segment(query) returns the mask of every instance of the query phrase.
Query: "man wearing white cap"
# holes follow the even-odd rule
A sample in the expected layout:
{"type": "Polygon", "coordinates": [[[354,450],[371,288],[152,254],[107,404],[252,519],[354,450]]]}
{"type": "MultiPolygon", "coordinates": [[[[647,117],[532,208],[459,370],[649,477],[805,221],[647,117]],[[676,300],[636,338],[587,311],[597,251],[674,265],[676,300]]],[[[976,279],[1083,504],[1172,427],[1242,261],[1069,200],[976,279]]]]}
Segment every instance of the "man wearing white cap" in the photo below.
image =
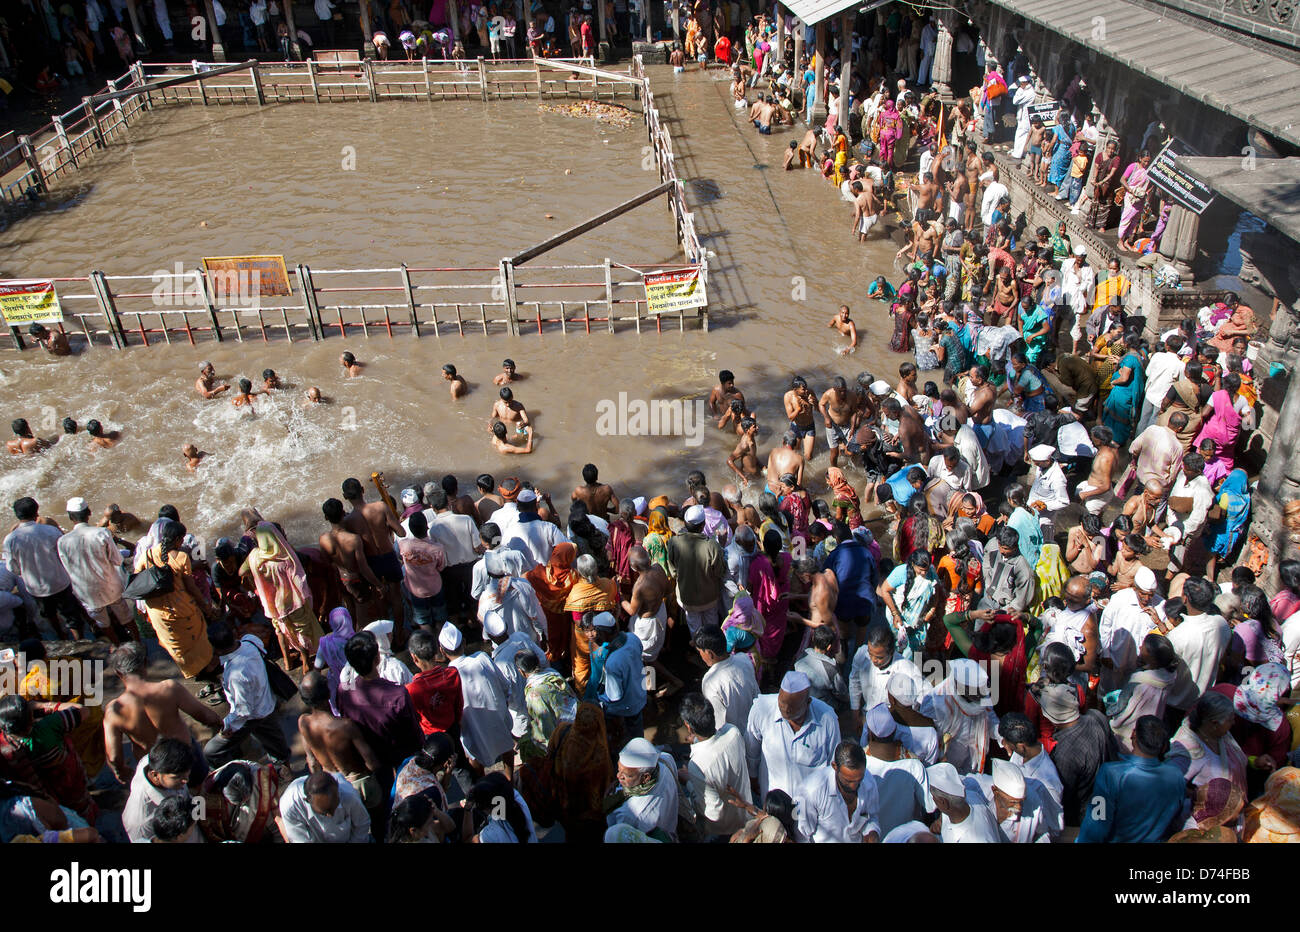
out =
{"type": "Polygon", "coordinates": [[[944,844],[959,843],[1000,843],[1002,839],[994,812],[977,788],[972,788],[964,784],[952,763],[942,762],[927,768],[927,782],[934,809],[940,812],[940,836],[944,844]]]}
{"type": "Polygon", "coordinates": [[[588,691],[595,685],[598,700],[605,711],[608,725],[615,726],[610,736],[612,742],[619,740],[617,725],[621,723],[622,739],[641,737],[643,733],[643,711],[647,700],[642,659],[643,644],[634,633],[619,631],[615,617],[610,612],[600,612],[594,618],[597,644],[609,647],[598,672],[596,668],[596,652],[593,651],[592,679],[588,691]]]}
{"type": "Polygon", "coordinates": [[[683,517],[686,527],[686,531],[672,537],[667,544],[667,556],[670,573],[676,578],[676,593],[692,637],[704,624],[719,624],[719,609],[727,563],[721,545],[716,537],[704,533],[706,515],[703,506],[695,505],[687,509],[683,517]]]}
{"type": "Polygon", "coordinates": [[[489,620],[499,621],[508,634],[519,633],[537,644],[546,645],[546,618],[533,587],[527,580],[513,574],[509,562],[500,551],[490,551],[484,555],[483,561],[488,581],[479,597],[478,618],[486,631],[489,620]]]}
{"type": "Polygon", "coordinates": [[[1050,756],[1041,743],[1038,723],[1032,722],[1024,713],[1011,711],[1002,716],[999,722],[999,733],[1002,746],[1012,762],[1020,765],[1027,781],[1039,783],[1059,808],[1062,799],[1063,785],[1050,756]]]}
{"type": "Polygon", "coordinates": [[[802,782],[814,769],[830,764],[840,739],[839,721],[830,707],[811,697],[809,680],[805,674],[792,671],[785,674],[777,695],[760,695],[753,703],[746,729],[747,756],[750,774],[758,783],[756,799],[764,799],[770,789],[780,789],[798,799],[802,782]]]}
{"type": "Polygon", "coordinates": [[[675,764],[668,754],[659,752],[646,738],[637,737],[627,743],[619,754],[617,776],[625,801],[607,816],[607,825],[628,824],[648,834],[657,829],[675,841],[678,813],[678,789],[675,764]]]}
{"type": "Polygon", "coordinates": [[[922,700],[921,712],[933,720],[939,733],[947,737],[942,758],[962,773],[978,773],[983,771],[991,739],[997,732],[997,717],[992,708],[993,700],[990,695],[988,675],[981,664],[969,659],[963,658],[949,662],[949,676],[929,695],[922,700]]]}
{"type": "MultiPolygon", "coordinates": [[[[513,756],[514,742],[508,687],[488,655],[479,651],[469,656],[463,653],[463,636],[455,624],[445,623],[439,634],[439,644],[449,663],[459,673],[464,704],[461,725],[461,743],[473,769],[480,773],[487,767],[508,755],[513,756]]],[[[513,765],[507,764],[508,772],[513,765]]]]}
{"type": "Polygon", "coordinates": [[[942,740],[933,720],[919,710],[922,688],[921,677],[895,676],[890,678],[887,687],[887,702],[890,713],[896,724],[895,731],[904,749],[914,758],[929,766],[939,761],[942,748],[942,740]]]}
{"type": "Polygon", "coordinates": [[[85,498],[77,497],[67,501],[67,514],[75,526],[56,541],[58,554],[71,582],[72,591],[98,629],[116,643],[126,640],[139,640],[139,635],[131,621],[132,609],[122,597],[123,585],[120,569],[123,559],[109,529],[89,526],[91,510],[85,498]]]}
{"type": "Polygon", "coordinates": [[[695,635],[694,646],[708,668],[701,681],[701,691],[714,708],[716,723],[719,728],[726,722],[734,725],[743,732],[747,727],[752,706],[760,691],[753,661],[746,652],[728,653],[725,634],[716,624],[702,627],[695,635]]]}
{"type": "Polygon", "coordinates": [[[522,632],[509,630],[500,612],[490,612],[483,620],[483,633],[495,646],[490,658],[506,684],[508,705],[513,722],[512,734],[517,738],[525,734],[529,721],[525,697],[525,677],[515,665],[515,658],[522,653],[531,653],[538,658],[542,668],[548,667],[545,653],[531,636],[522,632]]]}
{"type": "Polygon", "coordinates": [[[528,569],[548,563],[553,547],[566,540],[564,533],[555,525],[539,517],[539,498],[533,489],[523,489],[517,497],[518,515],[508,532],[503,531],[503,543],[522,551],[526,550],[532,562],[528,569]]]}
{"type": "Polygon", "coordinates": [[[866,743],[866,769],[875,778],[879,801],[878,818],[882,835],[886,835],[899,825],[924,817],[928,804],[925,763],[913,757],[904,757],[899,728],[886,704],[881,703],[867,711],[864,732],[866,743]]]}
{"type": "Polygon", "coordinates": [[[1034,474],[1028,494],[1028,506],[1038,513],[1040,522],[1043,526],[1045,538],[1050,537],[1054,515],[1069,504],[1068,484],[1060,464],[1055,461],[1056,448],[1047,444],[1039,444],[1030,449],[1028,455],[1034,467],[1034,474]]]}
{"type": "Polygon", "coordinates": [[[1062,811],[1035,781],[1028,781],[1019,765],[996,758],[992,762],[992,775],[974,774],[966,776],[963,782],[978,792],[992,806],[1003,842],[1012,843],[1052,842],[1063,830],[1062,811]]]}
{"type": "Polygon", "coordinates": [[[492,580],[492,575],[489,569],[490,564],[501,576],[523,577],[530,569],[530,556],[515,547],[523,545],[522,541],[515,541],[508,545],[501,545],[498,539],[496,546],[484,553],[473,565],[470,575],[469,594],[476,600],[480,599],[492,580]],[[493,556],[493,561],[488,560],[489,555],[493,556]]]}
{"type": "Polygon", "coordinates": [[[1017,122],[1014,146],[1010,154],[1013,159],[1023,159],[1030,132],[1030,105],[1035,101],[1036,93],[1028,76],[1021,75],[1017,78],[1018,86],[1010,101],[1017,109],[1017,122]]]}
{"type": "Polygon", "coordinates": [[[1091,312],[1095,291],[1095,272],[1087,262],[1087,248],[1082,244],[1076,244],[1073,251],[1073,257],[1065,262],[1062,267],[1062,301],[1071,308],[1073,316],[1070,333],[1076,347],[1084,340],[1086,321],[1091,312]]]}
{"type": "Polygon", "coordinates": [[[897,651],[897,636],[889,624],[878,621],[867,626],[863,643],[854,654],[848,678],[849,698],[855,726],[861,732],[866,711],[887,701],[887,686],[894,675],[910,676],[917,682],[921,682],[921,673],[913,662],[905,658],[897,651]]]}
{"type": "Polygon", "coordinates": [[[1134,578],[1134,585],[1111,595],[1098,623],[1099,657],[1110,662],[1102,664],[1100,688],[1102,694],[1123,688],[1138,666],[1138,652],[1142,642],[1148,634],[1159,630],[1165,621],[1164,600],[1160,593],[1156,574],[1149,568],[1145,566],[1139,568],[1134,578]]]}
{"type": "Polygon", "coordinates": [[[796,816],[801,841],[816,843],[877,843],[881,836],[878,816],[880,803],[875,779],[866,769],[865,753],[855,740],[843,740],[836,746],[832,765],[814,769],[801,783],[799,794],[794,795],[796,816]]]}

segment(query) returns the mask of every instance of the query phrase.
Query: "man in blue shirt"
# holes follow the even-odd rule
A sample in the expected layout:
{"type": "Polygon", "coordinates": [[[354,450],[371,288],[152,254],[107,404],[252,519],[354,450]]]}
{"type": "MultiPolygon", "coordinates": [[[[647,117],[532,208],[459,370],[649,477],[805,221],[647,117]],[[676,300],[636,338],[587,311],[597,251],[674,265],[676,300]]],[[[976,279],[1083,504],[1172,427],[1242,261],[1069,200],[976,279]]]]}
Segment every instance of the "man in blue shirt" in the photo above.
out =
{"type": "Polygon", "coordinates": [[[601,613],[594,618],[597,642],[608,646],[609,652],[605,659],[600,681],[599,700],[611,725],[617,720],[621,722],[623,731],[621,743],[643,736],[642,712],[646,703],[646,693],[644,685],[642,656],[643,644],[635,634],[628,632],[619,632],[613,614],[601,613]]]}
{"type": "Polygon", "coordinates": [[[1133,737],[1134,753],[1102,765],[1095,779],[1092,799],[1085,804],[1083,820],[1076,843],[1156,843],[1165,841],[1176,826],[1174,821],[1180,813],[1185,793],[1185,782],[1178,768],[1162,759],[1169,746],[1168,729],[1157,716],[1143,716],[1137,721],[1133,737]]]}
{"type": "Polygon", "coordinates": [[[871,550],[857,538],[851,535],[846,525],[838,522],[835,526],[836,545],[826,559],[825,569],[833,572],[838,584],[838,597],[835,609],[836,618],[846,657],[852,657],[855,648],[864,643],[866,627],[876,612],[877,566],[871,550]]]}

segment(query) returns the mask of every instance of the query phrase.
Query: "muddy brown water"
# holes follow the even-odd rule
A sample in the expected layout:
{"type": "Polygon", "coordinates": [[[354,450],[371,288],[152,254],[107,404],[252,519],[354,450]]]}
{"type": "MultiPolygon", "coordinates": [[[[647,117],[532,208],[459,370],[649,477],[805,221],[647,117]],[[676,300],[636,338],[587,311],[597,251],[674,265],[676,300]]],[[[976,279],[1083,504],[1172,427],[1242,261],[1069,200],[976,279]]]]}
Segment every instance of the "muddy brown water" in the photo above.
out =
{"type": "MultiPolygon", "coordinates": [[[[790,132],[761,136],[733,109],[725,76],[657,69],[651,78],[711,265],[712,330],[637,334],[625,323],[614,333],[427,337],[334,335],[322,342],[214,342],[117,350],[99,346],[64,360],[0,349],[0,419],[27,417],[43,436],[57,435],[62,417],[97,418],[123,435],[115,450],[90,451],[83,434],[40,457],[2,461],[0,501],[32,494],[56,518],[69,496],[84,495],[96,510],[113,501],[147,519],[165,502],[174,504],[193,533],[208,539],[235,531],[240,507],[252,504],[303,543],[324,530],[319,505],[348,477],[383,470],[394,490],[452,472],[470,489],[477,474],[519,475],[566,501],[585,462],[594,462],[619,493],[681,495],[687,471],[699,467],[716,489],[724,485],[733,438],[708,424],[701,437],[608,435],[598,431],[600,400],[705,399],[720,368],[730,368],[758,410],[763,457],[785,429],[780,396],[796,372],[821,392],[832,375],[853,376],[865,369],[892,381],[903,358],[887,350],[891,324],[882,304],[865,301],[865,286],[878,273],[895,277],[892,241],[854,242],[850,209],[818,174],[781,171],[790,132]],[[496,393],[490,380],[510,355],[526,378],[514,387],[538,427],[537,450],[530,456],[500,456],[488,446],[487,417],[496,393]],[[252,416],[223,400],[203,401],[191,389],[199,362],[206,358],[227,381],[272,367],[295,388],[258,401],[252,416]],[[853,356],[836,355],[841,340],[825,326],[840,302],[851,305],[863,342],[853,356]],[[470,396],[452,404],[439,372],[450,361],[472,384],[470,396]],[[363,378],[343,379],[336,359],[346,349],[367,363],[363,378]],[[197,473],[187,473],[179,453],[186,441],[210,453],[197,473]],[[319,385],[331,403],[307,409],[299,401],[306,386],[319,385]]],[[[535,100],[170,108],[130,129],[131,143],[104,155],[50,206],[0,231],[0,277],[83,276],[90,269],[145,275],[208,255],[278,253],[316,268],[490,264],[649,187],[657,179],[641,168],[645,135],[640,121],[625,129],[538,111],[535,100]],[[347,146],[355,147],[356,170],[342,170],[347,146]]],[[[546,262],[670,262],[680,258],[666,210],[645,206],[548,254],[546,262]]],[[[826,453],[819,420],[816,476],[824,473],[826,453]]]]}

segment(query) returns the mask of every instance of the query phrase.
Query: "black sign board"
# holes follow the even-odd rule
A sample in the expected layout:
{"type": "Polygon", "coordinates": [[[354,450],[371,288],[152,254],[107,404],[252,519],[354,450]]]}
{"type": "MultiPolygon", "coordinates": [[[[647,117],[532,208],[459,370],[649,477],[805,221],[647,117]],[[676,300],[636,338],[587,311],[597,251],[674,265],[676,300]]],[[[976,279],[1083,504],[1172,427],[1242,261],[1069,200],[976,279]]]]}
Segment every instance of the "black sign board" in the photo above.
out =
{"type": "Polygon", "coordinates": [[[1202,214],[1215,197],[1213,190],[1178,167],[1175,160],[1178,156],[1196,156],[1196,152],[1178,139],[1171,139],[1153,160],[1148,170],[1148,179],[1174,202],[1198,215],[1202,214]]]}
{"type": "Polygon", "coordinates": [[[1058,112],[1061,106],[1059,102],[1050,99],[1045,101],[1030,104],[1028,108],[1028,115],[1031,120],[1036,114],[1045,126],[1055,125],[1058,112]]]}

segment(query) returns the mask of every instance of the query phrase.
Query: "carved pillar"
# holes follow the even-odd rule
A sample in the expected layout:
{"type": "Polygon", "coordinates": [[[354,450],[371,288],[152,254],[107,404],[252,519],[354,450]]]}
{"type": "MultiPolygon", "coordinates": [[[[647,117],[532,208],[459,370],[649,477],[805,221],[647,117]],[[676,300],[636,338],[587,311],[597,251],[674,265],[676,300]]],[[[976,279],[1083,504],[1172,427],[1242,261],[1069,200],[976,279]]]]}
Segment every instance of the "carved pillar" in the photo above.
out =
{"type": "Polygon", "coordinates": [[[825,65],[827,41],[827,28],[825,20],[817,24],[816,29],[815,101],[813,112],[813,120],[815,124],[824,122],[828,116],[825,65]]]}
{"type": "Polygon", "coordinates": [[[956,28],[956,20],[952,13],[946,11],[934,17],[937,34],[934,56],[931,65],[931,84],[943,101],[953,100],[951,84],[952,77],[953,33],[956,28]]]}
{"type": "Polygon", "coordinates": [[[802,73],[800,65],[804,49],[804,34],[805,28],[801,21],[795,20],[795,24],[793,28],[794,34],[794,53],[795,57],[794,68],[795,76],[801,88],[802,86],[802,73]]]}
{"type": "Polygon", "coordinates": [[[851,11],[843,13],[841,23],[840,61],[841,65],[840,74],[838,121],[850,140],[852,139],[849,116],[850,98],[850,89],[852,82],[852,42],[855,13],[851,11]]]}
{"type": "Polygon", "coordinates": [[[1158,250],[1178,272],[1184,284],[1190,284],[1192,280],[1191,265],[1196,255],[1199,215],[1179,205],[1173,204],[1158,250]]]}

